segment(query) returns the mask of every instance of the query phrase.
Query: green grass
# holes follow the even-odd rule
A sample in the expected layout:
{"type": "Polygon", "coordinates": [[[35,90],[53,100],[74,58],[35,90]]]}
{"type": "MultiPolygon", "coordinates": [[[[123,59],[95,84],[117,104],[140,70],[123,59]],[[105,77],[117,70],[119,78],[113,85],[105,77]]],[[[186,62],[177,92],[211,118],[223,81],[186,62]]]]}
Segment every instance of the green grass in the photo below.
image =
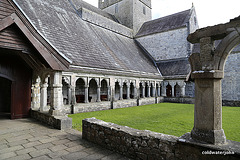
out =
{"type": "MultiPolygon", "coordinates": [[[[71,115],[68,116],[73,118],[73,128],[81,131],[82,127],[82,119],[94,117],[100,119],[104,121],[109,122],[142,130],[149,130],[162,133],[171,135],[180,136],[186,133],[191,131],[193,127],[194,117],[194,105],[190,104],[163,103],[158,104],[148,105],[143,106],[133,107],[120,109],[108,110],[94,112],[82,113],[71,115]]],[[[227,139],[240,142],[240,107],[223,107],[223,128],[227,137],[227,139]]]]}

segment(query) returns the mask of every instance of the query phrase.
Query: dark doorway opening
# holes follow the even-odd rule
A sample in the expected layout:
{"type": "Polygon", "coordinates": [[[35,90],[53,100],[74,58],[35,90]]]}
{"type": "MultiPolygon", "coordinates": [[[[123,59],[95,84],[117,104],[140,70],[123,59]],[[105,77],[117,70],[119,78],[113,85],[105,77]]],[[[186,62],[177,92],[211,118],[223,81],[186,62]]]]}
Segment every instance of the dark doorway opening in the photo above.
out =
{"type": "Polygon", "coordinates": [[[9,80],[5,78],[1,77],[0,78],[0,117],[3,118],[11,118],[11,86],[12,82],[9,80]]]}

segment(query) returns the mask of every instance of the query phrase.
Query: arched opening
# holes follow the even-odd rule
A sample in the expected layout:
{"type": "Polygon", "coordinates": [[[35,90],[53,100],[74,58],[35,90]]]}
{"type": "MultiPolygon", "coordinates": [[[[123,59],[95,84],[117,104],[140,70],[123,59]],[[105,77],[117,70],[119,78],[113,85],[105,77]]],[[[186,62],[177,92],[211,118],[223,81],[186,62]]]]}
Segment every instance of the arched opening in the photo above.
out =
{"type": "Polygon", "coordinates": [[[181,93],[181,89],[179,85],[177,83],[174,87],[174,96],[176,97],[180,97],[181,93]]]}
{"type": "Polygon", "coordinates": [[[84,103],[85,97],[85,83],[83,79],[81,78],[79,78],[76,82],[75,92],[76,100],[77,103],[84,103]]]}
{"type": "Polygon", "coordinates": [[[12,117],[11,116],[11,88],[12,82],[9,80],[5,78],[1,77],[0,78],[0,91],[1,89],[0,94],[0,113],[1,117],[8,118],[12,117]]]}
{"type": "Polygon", "coordinates": [[[166,96],[168,97],[172,97],[172,88],[170,84],[169,83],[166,87],[166,96]]]}
{"type": "Polygon", "coordinates": [[[120,98],[120,87],[119,82],[115,82],[115,100],[119,100],[120,98]]]}
{"type": "Polygon", "coordinates": [[[123,84],[123,99],[127,99],[127,85],[125,81],[123,84]]]}
{"type": "Polygon", "coordinates": [[[63,99],[63,103],[64,105],[69,104],[69,98],[68,100],[69,95],[67,94],[69,94],[68,89],[69,91],[69,85],[63,78],[62,83],[62,89],[63,99]]]}
{"type": "Polygon", "coordinates": [[[150,97],[155,97],[154,93],[152,92],[154,91],[153,84],[151,82],[150,89],[150,97]]]}
{"type": "Polygon", "coordinates": [[[134,97],[134,86],[132,81],[130,84],[130,98],[133,99],[134,97]]]}
{"type": "Polygon", "coordinates": [[[101,101],[108,101],[108,87],[107,82],[104,78],[101,82],[101,94],[100,95],[101,101]]]}
{"type": "Polygon", "coordinates": [[[143,85],[144,84],[140,83],[140,88],[139,86],[140,92],[139,90],[140,98],[143,98],[143,85]]]}
{"type": "Polygon", "coordinates": [[[88,97],[89,102],[96,102],[97,100],[97,83],[95,79],[91,79],[89,83],[89,99],[88,97]]]}
{"type": "Polygon", "coordinates": [[[159,97],[161,94],[161,89],[158,83],[156,85],[156,95],[159,97]]]}
{"type": "Polygon", "coordinates": [[[149,97],[148,92],[148,87],[149,89],[148,85],[148,84],[149,83],[145,82],[145,97],[149,97]]]}

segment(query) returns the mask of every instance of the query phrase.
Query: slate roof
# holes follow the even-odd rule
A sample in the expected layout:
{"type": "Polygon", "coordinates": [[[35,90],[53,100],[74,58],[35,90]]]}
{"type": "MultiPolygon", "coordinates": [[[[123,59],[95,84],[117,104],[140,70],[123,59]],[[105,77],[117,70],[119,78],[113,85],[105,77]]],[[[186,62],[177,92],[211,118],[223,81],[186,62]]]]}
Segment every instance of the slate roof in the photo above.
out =
{"type": "MultiPolygon", "coordinates": [[[[70,3],[66,0],[62,1],[56,0],[14,0],[35,27],[56,49],[72,61],[72,65],[76,66],[122,71],[130,71],[151,73],[160,77],[160,75],[157,70],[152,61],[145,55],[144,51],[135,44],[134,40],[100,27],[82,20],[70,3]]],[[[92,6],[83,2],[74,0],[77,9],[81,4],[90,9],[100,11],[92,6]]],[[[106,14],[102,12],[101,14],[106,14]]]]}
{"type": "Polygon", "coordinates": [[[187,25],[185,24],[189,21],[191,9],[190,9],[188,10],[187,10],[177,13],[164,17],[150,21],[144,23],[137,34],[136,33],[136,37],[144,36],[152,34],[159,33],[170,30],[178,28],[185,26],[187,25]]]}
{"type": "Polygon", "coordinates": [[[170,76],[168,77],[175,76],[186,76],[190,73],[191,69],[190,64],[188,60],[189,59],[180,59],[182,60],[177,59],[175,60],[167,61],[157,62],[157,66],[158,66],[161,72],[162,76],[170,76]]]}

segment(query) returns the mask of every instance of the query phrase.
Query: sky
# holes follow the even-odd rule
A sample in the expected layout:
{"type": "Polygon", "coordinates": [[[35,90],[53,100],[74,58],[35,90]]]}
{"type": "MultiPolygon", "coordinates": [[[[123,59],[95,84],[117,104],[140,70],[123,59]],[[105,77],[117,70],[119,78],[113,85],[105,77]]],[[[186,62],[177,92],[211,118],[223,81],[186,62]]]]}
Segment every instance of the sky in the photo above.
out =
{"type": "MultiPolygon", "coordinates": [[[[200,28],[211,26],[222,23],[226,23],[230,21],[229,20],[239,16],[240,14],[240,0],[152,0],[152,15],[153,19],[159,18],[165,16],[172,14],[189,9],[192,7],[192,3],[193,3],[195,8],[199,25],[200,28]]],[[[97,7],[98,7],[98,0],[83,0],[85,1],[97,7]]]]}

